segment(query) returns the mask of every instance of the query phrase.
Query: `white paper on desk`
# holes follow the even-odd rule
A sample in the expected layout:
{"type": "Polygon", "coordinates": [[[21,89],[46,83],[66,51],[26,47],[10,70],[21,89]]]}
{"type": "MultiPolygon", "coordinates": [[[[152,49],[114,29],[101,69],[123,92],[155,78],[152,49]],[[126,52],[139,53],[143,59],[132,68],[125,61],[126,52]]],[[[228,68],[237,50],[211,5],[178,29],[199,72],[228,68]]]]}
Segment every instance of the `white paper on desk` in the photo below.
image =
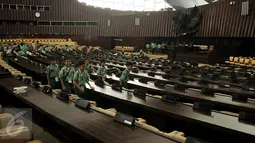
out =
{"type": "Polygon", "coordinates": [[[254,88],[249,88],[249,90],[254,91],[254,88]]]}
{"type": "Polygon", "coordinates": [[[22,86],[20,87],[14,87],[13,91],[14,90],[20,90],[25,89],[23,90],[27,89],[27,86],[22,86]]]}
{"type": "Polygon", "coordinates": [[[27,91],[23,89],[24,90],[17,90],[13,92],[16,94],[22,94],[27,92],[27,91]]]}

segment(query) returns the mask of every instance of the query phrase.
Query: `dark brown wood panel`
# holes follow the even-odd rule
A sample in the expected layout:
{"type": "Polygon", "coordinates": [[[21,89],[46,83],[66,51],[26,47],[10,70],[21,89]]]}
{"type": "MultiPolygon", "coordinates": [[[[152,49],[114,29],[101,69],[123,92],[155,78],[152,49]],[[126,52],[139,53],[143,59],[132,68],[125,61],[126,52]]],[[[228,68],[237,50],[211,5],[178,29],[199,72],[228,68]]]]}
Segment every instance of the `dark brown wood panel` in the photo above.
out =
{"type": "MultiPolygon", "coordinates": [[[[76,34],[88,35],[92,36],[121,37],[175,37],[175,33],[173,30],[173,22],[171,18],[173,12],[168,11],[152,12],[140,12],[120,11],[107,9],[97,8],[79,3],[77,0],[36,0],[38,1],[30,0],[0,0],[0,3],[9,4],[38,5],[50,6],[50,11],[41,12],[41,18],[34,17],[35,11],[0,10],[0,20],[13,20],[17,21],[21,20],[30,21],[97,21],[98,25],[94,27],[59,27],[61,28],[35,26],[20,28],[14,25],[10,26],[11,25],[0,26],[1,33],[31,33],[35,32],[42,33],[55,33],[76,34]],[[135,26],[135,18],[140,18],[140,26],[135,26]],[[111,27],[106,25],[109,18],[111,21],[111,27]]],[[[194,36],[199,37],[254,37],[255,11],[255,1],[250,1],[249,16],[241,16],[241,8],[242,0],[236,0],[234,5],[230,5],[230,0],[224,0],[212,4],[199,7],[201,11],[202,17],[199,28],[199,32],[194,36]]]]}

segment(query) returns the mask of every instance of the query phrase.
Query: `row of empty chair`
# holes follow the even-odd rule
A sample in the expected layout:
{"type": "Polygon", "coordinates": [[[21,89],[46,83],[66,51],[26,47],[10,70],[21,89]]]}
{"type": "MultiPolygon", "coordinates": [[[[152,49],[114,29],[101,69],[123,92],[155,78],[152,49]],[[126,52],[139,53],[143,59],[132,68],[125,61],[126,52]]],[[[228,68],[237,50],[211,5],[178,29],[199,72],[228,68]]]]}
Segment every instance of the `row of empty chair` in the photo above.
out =
{"type": "Polygon", "coordinates": [[[24,43],[28,42],[30,43],[38,41],[39,42],[71,42],[71,40],[69,40],[62,38],[17,38],[15,39],[4,39],[1,41],[5,42],[9,42],[7,41],[14,42],[26,42],[24,43]]]}
{"type": "Polygon", "coordinates": [[[241,66],[246,67],[255,67],[255,59],[250,57],[238,57],[230,56],[228,60],[225,61],[225,63],[233,65],[241,66]]]}
{"type": "Polygon", "coordinates": [[[129,46],[115,46],[114,50],[121,51],[122,51],[123,48],[125,50],[123,51],[130,52],[131,52],[135,50],[135,47],[129,46]]]}

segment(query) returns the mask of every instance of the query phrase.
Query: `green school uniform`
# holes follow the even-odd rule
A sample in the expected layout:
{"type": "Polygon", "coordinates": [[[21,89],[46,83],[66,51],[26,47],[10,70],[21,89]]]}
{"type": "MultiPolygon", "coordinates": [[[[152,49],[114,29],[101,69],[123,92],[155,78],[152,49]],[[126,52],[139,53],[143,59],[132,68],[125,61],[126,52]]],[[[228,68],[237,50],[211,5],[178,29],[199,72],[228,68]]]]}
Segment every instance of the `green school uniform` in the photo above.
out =
{"type": "Polygon", "coordinates": [[[161,44],[158,44],[157,47],[157,52],[160,53],[161,53],[161,44]]]}
{"type": "Polygon", "coordinates": [[[91,64],[88,64],[87,68],[86,66],[86,69],[88,73],[92,73],[93,71],[92,65],[91,64]]]}
{"type": "Polygon", "coordinates": [[[0,51],[3,51],[2,44],[2,40],[0,40],[0,51]]]}
{"type": "Polygon", "coordinates": [[[65,66],[61,68],[60,73],[60,77],[63,81],[66,88],[66,92],[71,93],[72,93],[73,89],[73,76],[75,72],[75,69],[72,67],[67,68],[66,66],[65,66]]]}
{"type": "Polygon", "coordinates": [[[122,49],[122,54],[123,56],[125,51],[123,47],[122,49]]]}
{"type": "Polygon", "coordinates": [[[87,70],[82,70],[78,69],[74,74],[73,80],[77,81],[78,85],[83,88],[84,88],[84,92],[83,93],[81,92],[80,91],[77,87],[75,87],[75,91],[78,96],[84,98],[86,98],[87,100],[88,96],[88,92],[86,88],[86,83],[90,82],[89,81],[89,77],[90,78],[89,74],[87,70]]]}
{"type": "Polygon", "coordinates": [[[50,65],[46,68],[46,73],[49,78],[50,81],[49,82],[52,89],[54,89],[58,88],[59,81],[58,74],[60,70],[59,71],[59,66],[57,64],[53,65],[52,64],[50,65]]]}
{"type": "Polygon", "coordinates": [[[126,68],[122,73],[120,79],[120,81],[123,87],[127,88],[127,83],[129,79],[130,72],[131,71],[126,68]]]}
{"type": "Polygon", "coordinates": [[[25,53],[29,50],[28,49],[27,47],[23,45],[24,46],[20,46],[20,48],[19,55],[22,56],[26,56],[27,54],[25,53]]]}
{"type": "Polygon", "coordinates": [[[100,65],[97,71],[97,75],[105,75],[105,68],[101,66],[100,65]]]}

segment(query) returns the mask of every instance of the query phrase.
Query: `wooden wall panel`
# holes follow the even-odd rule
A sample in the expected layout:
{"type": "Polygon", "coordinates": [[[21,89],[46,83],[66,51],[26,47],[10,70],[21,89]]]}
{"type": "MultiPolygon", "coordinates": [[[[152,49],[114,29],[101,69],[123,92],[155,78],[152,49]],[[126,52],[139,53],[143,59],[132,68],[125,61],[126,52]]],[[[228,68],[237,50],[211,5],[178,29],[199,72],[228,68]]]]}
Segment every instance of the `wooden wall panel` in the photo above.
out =
{"type": "MultiPolygon", "coordinates": [[[[35,11],[0,10],[0,20],[12,20],[47,21],[98,21],[98,26],[94,27],[49,27],[35,26],[22,28],[14,25],[4,25],[0,26],[1,33],[31,33],[35,32],[40,33],[63,33],[68,34],[94,36],[117,37],[175,37],[176,35],[173,29],[173,21],[171,20],[172,12],[167,11],[153,12],[139,12],[121,11],[98,8],[90,6],[85,6],[76,0],[7,0],[0,0],[0,3],[9,4],[40,5],[51,6],[51,11],[41,12],[41,18],[34,17],[35,11]],[[135,18],[140,18],[140,26],[135,26],[135,18]],[[107,20],[111,19],[111,26],[107,26],[107,20]]],[[[199,28],[199,32],[194,36],[201,37],[253,37],[255,33],[255,1],[250,0],[250,10],[248,16],[241,16],[241,4],[242,0],[235,0],[235,5],[230,5],[230,0],[224,0],[212,4],[199,7],[201,11],[202,17],[199,28]]]]}

